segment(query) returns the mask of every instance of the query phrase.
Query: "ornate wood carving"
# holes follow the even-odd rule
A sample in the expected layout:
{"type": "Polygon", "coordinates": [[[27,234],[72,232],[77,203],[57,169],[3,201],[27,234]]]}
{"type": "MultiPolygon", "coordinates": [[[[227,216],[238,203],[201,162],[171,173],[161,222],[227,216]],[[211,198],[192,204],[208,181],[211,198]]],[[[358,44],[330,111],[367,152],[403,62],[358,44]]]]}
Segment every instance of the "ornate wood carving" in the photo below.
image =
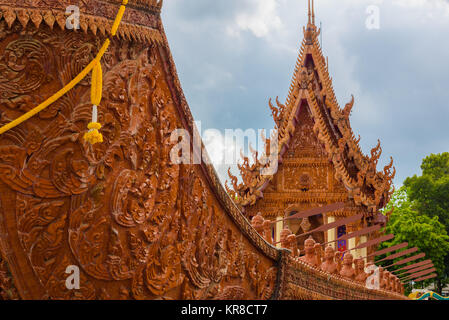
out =
{"type": "Polygon", "coordinates": [[[20,297],[16,287],[15,288],[14,280],[12,276],[7,262],[3,259],[1,255],[0,256],[0,300],[15,300],[20,299],[20,297]]]}
{"type": "MultiPolygon", "coordinates": [[[[215,196],[199,166],[171,165],[169,156],[174,143],[170,141],[171,132],[182,125],[167,79],[165,59],[154,45],[149,47],[137,42],[122,41],[114,43],[104,59],[104,96],[99,112],[104,142],[92,147],[80,139],[90,115],[88,79],[51,107],[25,123],[1,136],[0,172],[1,206],[5,222],[1,229],[16,240],[10,243],[22,269],[28,273],[27,279],[19,279],[28,292],[23,298],[76,299],[117,299],[126,297],[138,299],[177,299],[184,298],[207,299],[219,296],[233,297],[229,285],[239,282],[246,298],[269,298],[273,293],[276,271],[272,260],[259,252],[241,233],[215,196]],[[81,289],[72,291],[65,288],[66,268],[69,264],[79,266],[81,271],[81,289]]],[[[0,86],[2,97],[0,103],[2,123],[14,119],[73,78],[94,56],[96,46],[102,39],[42,26],[38,29],[30,25],[17,37],[23,27],[15,22],[10,30],[3,19],[0,23],[2,32],[0,58],[2,68],[0,86]]]]}

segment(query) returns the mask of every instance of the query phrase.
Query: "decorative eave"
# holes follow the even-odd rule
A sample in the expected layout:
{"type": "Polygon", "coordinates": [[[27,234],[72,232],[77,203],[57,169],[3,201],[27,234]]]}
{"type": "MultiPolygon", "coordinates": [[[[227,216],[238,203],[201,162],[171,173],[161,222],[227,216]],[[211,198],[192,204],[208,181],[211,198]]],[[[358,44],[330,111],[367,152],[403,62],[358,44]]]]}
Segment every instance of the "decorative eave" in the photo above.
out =
{"type": "MultiPolygon", "coordinates": [[[[149,0],[131,0],[129,7],[125,13],[122,24],[118,30],[117,35],[120,39],[137,41],[139,42],[164,44],[160,30],[160,12],[163,1],[149,0]]],[[[43,23],[52,29],[57,25],[64,31],[66,27],[67,16],[65,12],[67,6],[72,5],[65,1],[57,1],[52,9],[48,9],[48,4],[37,2],[31,6],[25,5],[23,1],[13,0],[0,0],[0,21],[4,19],[10,29],[17,20],[24,29],[31,23],[37,28],[43,23]]],[[[85,7],[80,6],[80,32],[88,33],[90,31],[94,35],[98,35],[109,36],[114,19],[119,7],[120,1],[112,1],[99,3],[93,7],[88,5],[85,7]]]]}
{"type": "MultiPolygon", "coordinates": [[[[377,172],[376,167],[382,151],[379,140],[378,145],[371,150],[371,157],[364,155],[359,145],[360,137],[356,139],[348,120],[354,104],[354,97],[343,109],[339,107],[329,74],[328,67],[319,44],[318,39],[320,32],[310,20],[309,13],[309,24],[304,30],[304,39],[301,46],[288,96],[284,106],[276,99],[277,107],[273,106],[270,98],[269,104],[279,135],[277,154],[279,161],[282,162],[282,156],[288,148],[290,140],[294,134],[297,122],[296,115],[301,105],[301,101],[306,100],[310,108],[315,122],[314,131],[325,148],[329,158],[336,170],[336,179],[342,182],[349,192],[349,197],[353,199],[356,205],[364,205],[372,213],[385,206],[391,196],[392,181],[396,173],[392,158],[390,164],[384,168],[383,172],[377,172]],[[315,66],[311,73],[306,67],[306,58],[311,57],[315,66]],[[353,164],[357,171],[356,175],[350,173],[345,164],[345,160],[353,164]],[[322,86],[314,91],[312,84],[314,79],[322,86]]],[[[275,175],[263,176],[259,173],[264,167],[257,158],[257,153],[253,152],[254,164],[250,166],[247,157],[243,157],[243,165],[239,167],[243,183],[238,185],[237,180],[228,170],[234,190],[225,187],[238,204],[243,207],[255,204],[257,200],[263,196],[263,191],[275,175]]],[[[271,140],[267,139],[266,150],[271,140]]]]}

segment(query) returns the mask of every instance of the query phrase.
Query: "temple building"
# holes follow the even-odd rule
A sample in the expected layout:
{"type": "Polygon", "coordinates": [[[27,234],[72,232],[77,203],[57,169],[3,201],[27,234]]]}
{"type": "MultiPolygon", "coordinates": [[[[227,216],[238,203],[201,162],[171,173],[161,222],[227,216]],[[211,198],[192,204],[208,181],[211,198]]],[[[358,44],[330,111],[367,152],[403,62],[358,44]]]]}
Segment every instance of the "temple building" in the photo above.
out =
{"type": "MultiPolygon", "coordinates": [[[[363,154],[359,144],[360,138],[356,138],[350,124],[350,116],[354,103],[354,97],[342,109],[338,104],[329,73],[327,61],[324,57],[318,40],[321,30],[316,27],[314,7],[309,1],[308,23],[304,30],[304,37],[294,71],[288,96],[285,104],[281,104],[277,97],[275,107],[270,99],[269,105],[279,137],[277,148],[279,168],[273,175],[264,175],[261,170],[268,165],[257,157],[257,153],[253,151],[253,164],[245,157],[239,167],[242,183],[238,184],[238,179],[228,171],[233,187],[232,191],[226,186],[228,192],[250,219],[259,212],[267,219],[274,221],[273,232],[275,240],[279,243],[281,230],[287,225],[293,233],[299,235],[342,218],[362,213],[365,219],[354,224],[344,225],[326,232],[313,233],[314,240],[322,244],[333,241],[339,236],[376,224],[385,224],[386,217],[379,212],[388,202],[392,193],[392,181],[395,175],[393,161],[380,172],[376,169],[382,150],[379,142],[369,156],[363,154]],[[314,216],[300,220],[281,220],[304,210],[344,201],[344,208],[326,214],[314,216]]],[[[353,248],[359,243],[367,240],[366,235],[331,244],[340,251],[353,248]]],[[[354,257],[366,257],[372,248],[363,248],[354,252],[354,257]]],[[[298,241],[300,249],[306,237],[299,236],[298,241]]],[[[266,147],[266,154],[270,154],[269,147],[269,138],[266,147]]],[[[372,233],[371,238],[377,235],[372,233]]]]}

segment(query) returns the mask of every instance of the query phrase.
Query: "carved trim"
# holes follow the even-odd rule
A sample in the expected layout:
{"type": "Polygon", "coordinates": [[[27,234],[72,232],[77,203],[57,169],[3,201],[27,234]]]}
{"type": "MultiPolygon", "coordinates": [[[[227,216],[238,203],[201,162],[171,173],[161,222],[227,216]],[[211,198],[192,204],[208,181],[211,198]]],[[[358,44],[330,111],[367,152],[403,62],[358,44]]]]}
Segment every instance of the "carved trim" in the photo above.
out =
{"type": "MultiPolygon", "coordinates": [[[[307,290],[309,299],[327,297],[332,299],[349,300],[408,300],[408,298],[400,294],[383,290],[372,290],[359,283],[345,279],[340,276],[332,275],[316,269],[297,259],[289,255],[286,263],[287,267],[284,281],[297,287],[293,292],[298,291],[301,295],[297,297],[289,297],[295,299],[299,299],[304,298],[304,290],[307,290]]],[[[288,298],[292,293],[287,291],[292,289],[287,287],[285,291],[282,296],[288,298]]]]}
{"type": "MultiPolygon", "coordinates": [[[[5,20],[10,29],[16,20],[25,28],[30,22],[38,29],[40,24],[44,23],[53,29],[56,23],[62,30],[66,30],[66,19],[65,10],[38,8],[21,8],[10,4],[6,5],[2,4],[2,0],[0,0],[0,18],[5,20]]],[[[145,17],[140,11],[134,10],[135,15],[131,16],[132,12],[127,15],[133,17],[126,19],[126,15],[117,33],[117,37],[124,40],[132,40],[144,43],[156,43],[161,44],[163,43],[161,35],[157,29],[159,17],[157,16],[145,14],[145,17]],[[136,24],[135,21],[146,21],[142,24],[136,24]]],[[[110,31],[112,26],[114,17],[109,16],[105,17],[83,13],[80,17],[80,28],[85,34],[89,31],[93,34],[110,35],[110,31]]],[[[114,6],[113,12],[119,9],[114,6]]]]}

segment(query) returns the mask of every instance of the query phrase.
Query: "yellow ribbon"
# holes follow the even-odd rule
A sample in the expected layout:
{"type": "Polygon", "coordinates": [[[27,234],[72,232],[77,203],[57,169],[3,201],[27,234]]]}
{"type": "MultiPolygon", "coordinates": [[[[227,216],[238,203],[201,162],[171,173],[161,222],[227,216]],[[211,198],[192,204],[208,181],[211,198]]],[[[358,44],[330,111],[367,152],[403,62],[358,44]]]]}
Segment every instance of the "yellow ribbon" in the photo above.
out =
{"type": "MultiPolygon", "coordinates": [[[[5,125],[0,128],[0,135],[8,131],[29,119],[55,102],[63,96],[85,78],[88,73],[93,70],[92,78],[91,97],[91,101],[94,106],[95,112],[98,105],[100,104],[102,96],[102,71],[100,61],[110,44],[110,39],[106,39],[95,58],[70,82],[60,90],[36,107],[14,120],[5,125]]],[[[92,144],[103,141],[103,137],[98,130],[102,127],[99,123],[92,121],[88,126],[89,131],[84,135],[84,139],[92,144]]],[[[111,30],[111,35],[115,36],[124,14],[128,0],[123,0],[111,30]]]]}
{"type": "Polygon", "coordinates": [[[91,101],[93,105],[92,116],[92,121],[88,125],[89,131],[84,135],[84,139],[91,144],[103,142],[103,137],[99,130],[101,128],[101,124],[97,122],[98,117],[97,110],[97,106],[100,105],[101,100],[102,96],[102,71],[101,64],[98,60],[93,69],[92,73],[91,96],[91,101]]]}

